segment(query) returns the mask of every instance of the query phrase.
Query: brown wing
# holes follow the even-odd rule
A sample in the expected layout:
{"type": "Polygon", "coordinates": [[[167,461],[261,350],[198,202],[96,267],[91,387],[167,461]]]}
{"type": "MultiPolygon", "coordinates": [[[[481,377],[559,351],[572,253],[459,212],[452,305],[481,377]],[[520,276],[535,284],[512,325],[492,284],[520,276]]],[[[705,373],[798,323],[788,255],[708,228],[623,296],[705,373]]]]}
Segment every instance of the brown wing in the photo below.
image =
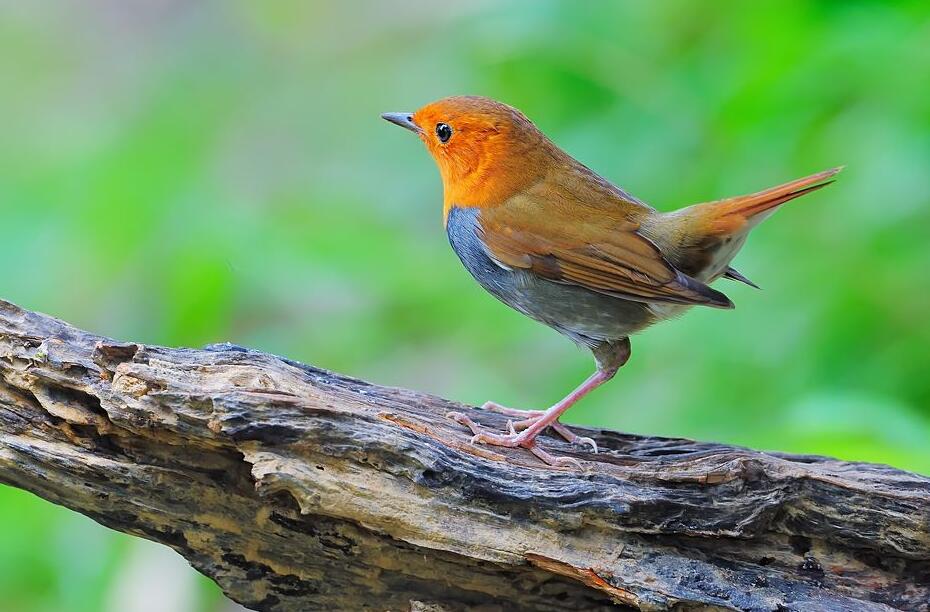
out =
{"type": "Polygon", "coordinates": [[[654,243],[638,233],[639,223],[625,214],[622,206],[611,209],[586,207],[577,203],[566,207],[563,202],[546,202],[543,198],[530,195],[513,196],[505,205],[480,210],[478,230],[490,257],[505,267],[526,269],[550,281],[580,286],[595,291],[641,302],[696,304],[732,308],[732,302],[723,294],[675,269],[665,258],[654,243]]]}

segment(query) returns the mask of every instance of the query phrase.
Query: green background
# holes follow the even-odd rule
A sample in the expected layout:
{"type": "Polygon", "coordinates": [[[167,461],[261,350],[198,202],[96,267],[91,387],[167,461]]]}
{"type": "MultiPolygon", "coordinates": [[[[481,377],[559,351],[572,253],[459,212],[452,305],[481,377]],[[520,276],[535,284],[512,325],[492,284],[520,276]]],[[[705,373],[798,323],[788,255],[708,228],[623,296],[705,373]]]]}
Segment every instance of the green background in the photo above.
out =
{"type": "MultiPolygon", "coordinates": [[[[389,385],[412,387],[474,404],[490,399],[517,406],[545,407],[590,373],[593,361],[564,338],[500,305],[470,279],[448,247],[441,223],[441,185],[433,163],[416,138],[378,119],[383,111],[407,111],[447,94],[486,94],[517,106],[574,156],[660,209],[749,192],[836,165],[848,164],[836,185],[788,206],[757,230],[735,264],[765,290],[719,281],[738,306],[735,311],[696,309],[633,340],[633,358],[614,381],[567,414],[570,422],[881,462],[930,474],[930,7],[926,2],[344,2],[165,1],[9,2],[0,5],[0,296],[108,336],[179,347],[231,340],[389,385]]],[[[161,548],[131,540],[22,492],[0,486],[0,607],[6,611],[164,610],[230,610],[215,588],[161,548]],[[160,579],[155,607],[139,607],[160,579]]]]}

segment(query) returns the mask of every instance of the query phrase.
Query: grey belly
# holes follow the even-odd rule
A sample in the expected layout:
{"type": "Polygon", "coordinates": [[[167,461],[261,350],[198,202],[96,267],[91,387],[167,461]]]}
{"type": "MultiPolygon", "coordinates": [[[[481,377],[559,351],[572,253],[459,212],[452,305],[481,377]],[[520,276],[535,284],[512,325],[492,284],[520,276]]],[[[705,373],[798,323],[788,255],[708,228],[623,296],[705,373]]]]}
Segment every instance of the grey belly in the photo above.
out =
{"type": "Polygon", "coordinates": [[[479,208],[452,208],[447,221],[447,233],[451,245],[465,267],[484,288],[503,302],[522,313],[555,329],[576,341],[593,347],[604,342],[624,338],[655,321],[655,316],[646,305],[590,291],[580,287],[562,284],[542,279],[527,271],[501,267],[490,258],[475,231],[479,208]]]}

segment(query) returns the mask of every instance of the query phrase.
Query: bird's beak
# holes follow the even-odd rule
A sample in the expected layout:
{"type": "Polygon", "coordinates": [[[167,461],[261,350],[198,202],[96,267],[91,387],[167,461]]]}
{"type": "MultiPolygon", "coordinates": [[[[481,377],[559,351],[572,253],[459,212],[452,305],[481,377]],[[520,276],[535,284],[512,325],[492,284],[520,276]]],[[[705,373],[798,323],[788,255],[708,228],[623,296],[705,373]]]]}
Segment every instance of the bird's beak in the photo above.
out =
{"type": "Polygon", "coordinates": [[[422,133],[422,129],[413,122],[413,114],[405,112],[396,112],[394,113],[385,113],[381,115],[382,118],[399,126],[419,134],[422,133]]]}

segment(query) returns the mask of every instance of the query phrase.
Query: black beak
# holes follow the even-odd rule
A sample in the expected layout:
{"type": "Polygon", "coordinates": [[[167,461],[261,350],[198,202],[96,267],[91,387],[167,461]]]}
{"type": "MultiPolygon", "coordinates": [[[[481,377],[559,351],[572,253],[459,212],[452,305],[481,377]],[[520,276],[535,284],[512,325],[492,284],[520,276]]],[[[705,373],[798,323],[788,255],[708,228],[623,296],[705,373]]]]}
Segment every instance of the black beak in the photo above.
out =
{"type": "Polygon", "coordinates": [[[381,115],[382,118],[401,127],[417,133],[422,133],[422,129],[413,122],[413,113],[398,112],[396,113],[385,113],[381,115]]]}

